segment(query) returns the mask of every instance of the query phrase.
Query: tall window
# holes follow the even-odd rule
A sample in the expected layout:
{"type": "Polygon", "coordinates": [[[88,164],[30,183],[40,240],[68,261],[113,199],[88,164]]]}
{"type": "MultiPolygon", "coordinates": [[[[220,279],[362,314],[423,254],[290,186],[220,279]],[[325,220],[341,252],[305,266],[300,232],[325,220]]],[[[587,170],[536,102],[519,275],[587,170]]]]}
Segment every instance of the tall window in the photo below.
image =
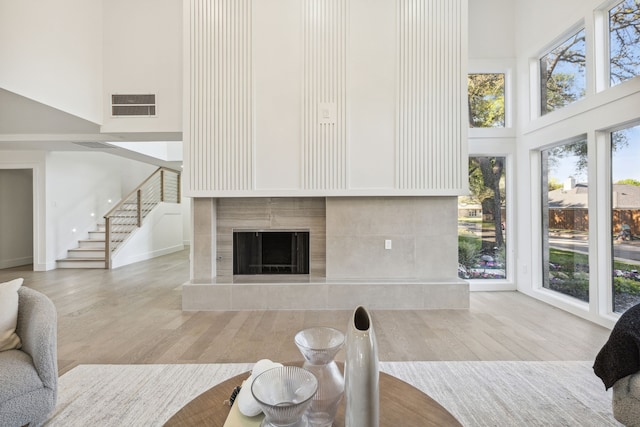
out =
{"type": "Polygon", "coordinates": [[[507,227],[505,214],[506,210],[505,185],[505,157],[469,157],[469,180],[470,196],[459,197],[458,206],[459,246],[459,277],[467,279],[506,279],[506,233],[507,227]]]}
{"type": "Polygon", "coordinates": [[[585,31],[582,29],[542,57],[539,62],[540,66],[541,101],[541,115],[545,114],[563,107],[584,97],[586,84],[585,73],[585,31]]]}
{"type": "Polygon", "coordinates": [[[609,23],[610,71],[610,79],[611,87],[615,85],[640,74],[640,2],[637,0],[626,0],[621,2],[609,10],[609,23]]]}
{"type": "Polygon", "coordinates": [[[488,128],[505,127],[505,75],[501,73],[483,73],[481,74],[468,74],[468,80],[469,126],[473,128],[488,128]]]}
{"type": "Polygon", "coordinates": [[[542,151],[542,197],[543,287],[585,301],[589,302],[588,225],[587,140],[579,140],[542,151]]]}
{"type": "Polygon", "coordinates": [[[611,133],[612,213],[613,294],[613,312],[622,313],[632,306],[640,302],[640,172],[638,168],[640,161],[640,125],[611,133]]]}

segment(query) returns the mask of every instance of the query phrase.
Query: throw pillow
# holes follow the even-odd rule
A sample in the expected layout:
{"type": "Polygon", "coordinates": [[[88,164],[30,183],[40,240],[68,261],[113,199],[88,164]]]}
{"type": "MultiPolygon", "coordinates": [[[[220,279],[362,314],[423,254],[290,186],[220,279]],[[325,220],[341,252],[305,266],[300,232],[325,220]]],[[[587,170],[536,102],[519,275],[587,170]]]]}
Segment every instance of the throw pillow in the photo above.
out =
{"type": "Polygon", "coordinates": [[[0,351],[19,349],[21,346],[21,341],[15,331],[17,323],[18,309],[18,291],[24,280],[20,278],[4,283],[0,283],[0,351]]]}

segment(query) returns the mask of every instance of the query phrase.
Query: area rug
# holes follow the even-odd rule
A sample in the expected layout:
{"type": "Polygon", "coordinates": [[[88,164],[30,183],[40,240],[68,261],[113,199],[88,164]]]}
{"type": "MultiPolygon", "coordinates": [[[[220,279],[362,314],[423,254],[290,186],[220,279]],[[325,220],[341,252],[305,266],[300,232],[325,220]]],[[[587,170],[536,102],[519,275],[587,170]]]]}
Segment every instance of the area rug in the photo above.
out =
{"type": "MultiPolygon", "coordinates": [[[[590,362],[381,362],[381,370],[402,379],[428,394],[445,407],[465,426],[621,426],[613,418],[611,410],[611,391],[605,391],[602,383],[593,373],[590,362]]],[[[81,365],[71,370],[60,378],[58,404],[46,426],[160,426],[189,401],[212,386],[251,368],[251,364],[177,364],[173,365],[81,365]]]]}

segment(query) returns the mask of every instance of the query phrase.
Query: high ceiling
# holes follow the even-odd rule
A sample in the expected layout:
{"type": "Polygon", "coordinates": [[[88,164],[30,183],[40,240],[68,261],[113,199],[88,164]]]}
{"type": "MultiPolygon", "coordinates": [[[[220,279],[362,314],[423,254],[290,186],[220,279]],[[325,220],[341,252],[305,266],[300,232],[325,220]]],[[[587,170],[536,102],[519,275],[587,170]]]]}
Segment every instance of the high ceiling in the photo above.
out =
{"type": "Polygon", "coordinates": [[[100,125],[80,118],[0,88],[0,150],[32,150],[59,151],[101,151],[112,154],[151,164],[173,168],[180,168],[181,161],[167,161],[109,144],[111,142],[145,141],[151,144],[157,141],[181,141],[182,133],[163,133],[105,134],[100,132],[100,125]]]}

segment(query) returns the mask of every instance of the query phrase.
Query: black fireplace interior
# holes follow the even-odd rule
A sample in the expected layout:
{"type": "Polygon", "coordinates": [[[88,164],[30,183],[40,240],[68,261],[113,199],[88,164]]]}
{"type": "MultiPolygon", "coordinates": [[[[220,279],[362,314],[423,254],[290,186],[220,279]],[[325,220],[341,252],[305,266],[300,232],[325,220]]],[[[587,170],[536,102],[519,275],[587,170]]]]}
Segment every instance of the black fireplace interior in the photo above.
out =
{"type": "Polygon", "coordinates": [[[293,231],[252,231],[237,232],[233,231],[233,274],[242,275],[265,274],[309,274],[309,232],[293,231]]]}

